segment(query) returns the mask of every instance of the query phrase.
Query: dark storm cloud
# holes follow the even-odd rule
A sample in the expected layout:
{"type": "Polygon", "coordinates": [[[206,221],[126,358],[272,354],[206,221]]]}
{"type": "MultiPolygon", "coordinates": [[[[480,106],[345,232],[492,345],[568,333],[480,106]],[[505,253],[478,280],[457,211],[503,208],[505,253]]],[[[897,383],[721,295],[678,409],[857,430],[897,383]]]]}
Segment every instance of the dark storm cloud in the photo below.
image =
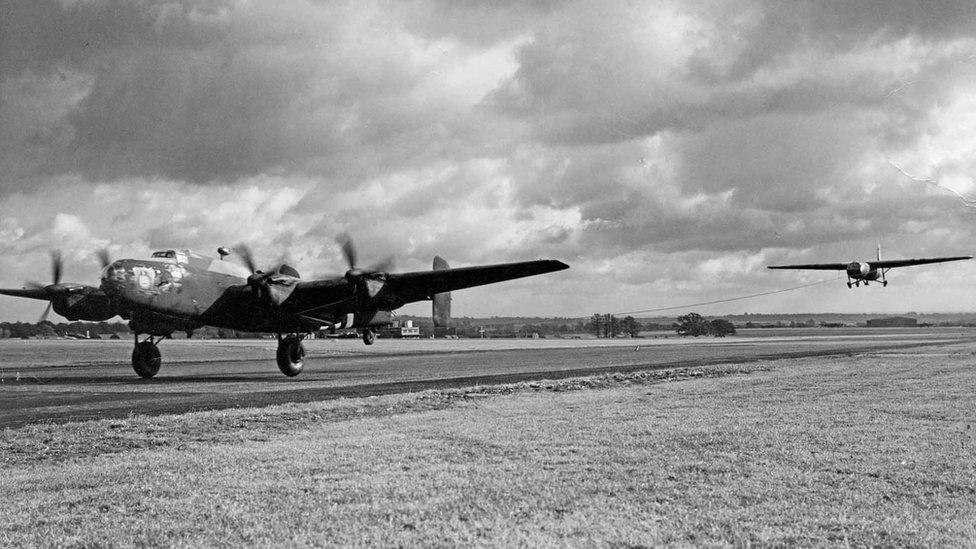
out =
{"type": "Polygon", "coordinates": [[[405,27],[412,32],[428,37],[454,37],[472,44],[488,47],[502,40],[518,36],[531,31],[538,21],[562,7],[572,7],[570,3],[548,0],[512,0],[485,2],[478,0],[430,0],[409,5],[401,4],[390,7],[402,13],[405,27]]]}
{"type": "Polygon", "coordinates": [[[410,98],[423,71],[431,69],[414,59],[409,36],[384,35],[388,21],[380,14],[366,14],[367,21],[350,26],[347,19],[359,16],[348,5],[332,9],[296,2],[280,5],[193,5],[81,2],[65,7],[45,2],[11,11],[2,55],[3,77],[42,81],[55,71],[78,76],[86,86],[81,100],[65,106],[65,116],[54,122],[66,129],[64,142],[50,148],[43,159],[25,159],[16,153],[37,146],[30,136],[38,134],[39,121],[26,121],[17,146],[9,155],[13,168],[8,180],[70,172],[104,180],[153,175],[194,182],[225,181],[261,173],[317,173],[336,180],[357,179],[401,166],[421,164],[456,148],[457,137],[471,134],[475,126],[434,104],[421,104],[410,98]]]}
{"type": "Polygon", "coordinates": [[[394,204],[393,209],[400,215],[406,218],[421,216],[433,210],[439,210],[451,207],[466,200],[480,185],[476,174],[461,172],[453,175],[443,180],[428,182],[413,190],[394,204]]]}
{"type": "MultiPolygon", "coordinates": [[[[713,123],[775,113],[815,113],[847,106],[853,108],[880,108],[887,105],[898,81],[883,68],[854,71],[841,65],[813,67],[810,75],[784,75],[779,82],[764,82],[754,73],[748,75],[759,80],[709,78],[706,86],[696,74],[677,73],[652,79],[641,74],[642,68],[654,63],[650,58],[636,62],[628,59],[638,47],[626,40],[605,46],[607,58],[592,63],[586,60],[592,53],[588,47],[575,45],[576,37],[571,35],[557,39],[536,41],[522,49],[520,69],[514,78],[490,98],[490,106],[502,114],[531,121],[535,138],[549,144],[583,146],[627,141],[666,130],[699,131],[713,123]]],[[[695,71],[696,59],[689,58],[685,67],[695,71]]],[[[960,56],[945,63],[958,63],[964,56],[960,56]]],[[[778,61],[791,51],[778,52],[778,61]]],[[[774,65],[766,68],[774,73],[779,67],[774,65]]],[[[607,36],[612,43],[617,37],[607,36]]]]}
{"type": "Polygon", "coordinates": [[[627,169],[638,166],[643,153],[641,147],[635,144],[620,144],[595,146],[583,148],[569,147],[553,147],[545,149],[531,149],[513,159],[511,165],[518,181],[519,201],[525,205],[545,205],[561,208],[584,204],[626,199],[630,186],[653,186],[653,181],[632,181],[627,169]]]}
{"type": "Polygon", "coordinates": [[[853,2],[838,0],[827,2],[811,0],[789,4],[767,0],[762,6],[770,22],[794,33],[794,41],[797,32],[825,41],[842,37],[852,40],[860,40],[879,32],[892,39],[913,35],[926,39],[948,40],[960,36],[975,36],[976,30],[972,25],[976,18],[971,3],[965,0],[906,0],[895,2],[884,0],[868,0],[853,2]]]}
{"type": "Polygon", "coordinates": [[[801,212],[823,207],[826,202],[820,191],[840,183],[859,158],[857,144],[864,141],[863,123],[845,110],[829,116],[810,117],[804,116],[770,115],[715,124],[705,131],[687,135],[683,143],[682,181],[685,189],[713,192],[735,189],[733,204],[783,212],[801,212]]]}
{"type": "MultiPolygon", "coordinates": [[[[867,42],[893,42],[906,37],[916,37],[921,40],[947,41],[959,37],[976,36],[976,22],[971,3],[965,0],[951,1],[936,1],[914,0],[900,1],[874,0],[850,2],[840,0],[826,2],[816,1],[779,2],[768,0],[759,4],[762,15],[762,24],[748,30],[744,38],[745,47],[722,76],[712,73],[713,78],[726,79],[745,79],[757,70],[796,49],[813,47],[829,52],[844,52],[867,42]]],[[[732,3],[723,10],[723,16],[733,16],[739,7],[737,3],[732,3]]],[[[710,73],[706,65],[696,67],[703,70],[702,75],[710,73]]]]}
{"type": "MultiPolygon", "coordinates": [[[[698,130],[716,120],[747,117],[770,112],[815,112],[843,105],[877,107],[886,100],[886,67],[852,69],[844,66],[843,56],[913,38],[923,43],[976,36],[976,12],[968,2],[878,2],[704,3],[688,10],[703,18],[710,32],[704,40],[700,26],[677,30],[687,41],[650,40],[657,28],[644,25],[647,15],[623,8],[606,14],[580,7],[580,17],[535,28],[534,40],[520,50],[520,69],[511,81],[491,97],[491,105],[501,113],[531,120],[537,138],[548,143],[583,145],[623,141],[668,129],[698,130]],[[819,63],[836,55],[835,67],[797,66],[797,74],[786,75],[779,81],[768,80],[793,56],[804,56],[819,63]]],[[[675,10],[676,5],[662,1],[660,8],[675,10]]]]}

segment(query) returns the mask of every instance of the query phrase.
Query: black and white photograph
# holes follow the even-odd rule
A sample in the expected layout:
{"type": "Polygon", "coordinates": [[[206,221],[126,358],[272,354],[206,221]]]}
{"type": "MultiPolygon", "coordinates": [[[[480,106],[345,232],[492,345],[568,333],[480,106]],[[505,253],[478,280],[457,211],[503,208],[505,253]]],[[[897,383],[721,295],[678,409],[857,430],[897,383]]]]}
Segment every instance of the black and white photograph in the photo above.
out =
{"type": "Polygon", "coordinates": [[[599,1],[338,0],[0,0],[0,547],[970,547],[976,542],[976,8],[970,0],[655,0],[599,1]]]}

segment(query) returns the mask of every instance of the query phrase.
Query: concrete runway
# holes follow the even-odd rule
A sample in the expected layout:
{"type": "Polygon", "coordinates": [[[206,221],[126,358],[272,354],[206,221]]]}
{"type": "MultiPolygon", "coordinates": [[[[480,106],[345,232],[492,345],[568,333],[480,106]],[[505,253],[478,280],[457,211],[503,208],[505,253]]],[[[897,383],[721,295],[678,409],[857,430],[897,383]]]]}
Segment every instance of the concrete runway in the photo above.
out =
{"type": "Polygon", "coordinates": [[[904,332],[872,332],[861,335],[766,337],[593,341],[545,340],[513,343],[500,340],[478,343],[443,341],[411,342],[381,341],[369,348],[356,341],[309,341],[305,371],[295,379],[281,375],[274,362],[274,342],[262,341],[224,345],[201,341],[168,341],[161,344],[164,362],[159,375],[150,381],[137,378],[128,363],[131,342],[65,342],[61,351],[57,341],[42,346],[12,343],[0,348],[3,357],[0,378],[0,427],[16,427],[38,422],[63,422],[143,414],[151,415],[324,400],[600,374],[716,364],[902,350],[922,346],[944,346],[976,340],[976,331],[961,329],[932,329],[904,332]]]}

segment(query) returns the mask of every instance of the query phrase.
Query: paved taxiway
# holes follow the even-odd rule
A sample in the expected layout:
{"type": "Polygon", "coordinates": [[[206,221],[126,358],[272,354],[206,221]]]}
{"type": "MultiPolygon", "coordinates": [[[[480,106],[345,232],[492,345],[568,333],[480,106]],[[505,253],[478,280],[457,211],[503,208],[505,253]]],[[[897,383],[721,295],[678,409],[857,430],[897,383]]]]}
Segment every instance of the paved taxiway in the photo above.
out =
{"type": "Polygon", "coordinates": [[[213,343],[198,341],[162,342],[164,363],[159,375],[150,381],[137,378],[128,363],[123,361],[132,347],[125,342],[94,342],[102,347],[75,347],[97,352],[101,360],[76,361],[55,352],[51,359],[32,362],[16,357],[16,342],[0,350],[7,352],[0,375],[0,427],[14,427],[41,421],[59,422],[143,414],[183,413],[189,411],[288,403],[568,377],[605,373],[815,356],[829,356],[931,345],[940,346],[976,340],[974,330],[877,331],[858,335],[700,339],[636,340],[601,342],[540,341],[515,343],[498,340],[477,343],[380,341],[368,348],[355,341],[309,341],[305,371],[295,379],[282,376],[275,367],[273,342],[259,342],[222,349],[213,343]]]}

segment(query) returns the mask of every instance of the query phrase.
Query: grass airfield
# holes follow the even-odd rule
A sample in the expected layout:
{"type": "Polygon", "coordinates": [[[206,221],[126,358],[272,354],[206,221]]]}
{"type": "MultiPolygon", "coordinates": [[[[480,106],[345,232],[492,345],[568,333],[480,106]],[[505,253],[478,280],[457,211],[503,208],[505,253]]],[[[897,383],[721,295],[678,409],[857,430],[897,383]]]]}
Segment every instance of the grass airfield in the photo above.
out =
{"type": "Polygon", "coordinates": [[[118,546],[357,545],[723,545],[728,544],[969,546],[976,538],[976,377],[976,342],[838,357],[791,359],[396,395],[305,404],[23,427],[1,431],[0,545],[118,546]]]}

